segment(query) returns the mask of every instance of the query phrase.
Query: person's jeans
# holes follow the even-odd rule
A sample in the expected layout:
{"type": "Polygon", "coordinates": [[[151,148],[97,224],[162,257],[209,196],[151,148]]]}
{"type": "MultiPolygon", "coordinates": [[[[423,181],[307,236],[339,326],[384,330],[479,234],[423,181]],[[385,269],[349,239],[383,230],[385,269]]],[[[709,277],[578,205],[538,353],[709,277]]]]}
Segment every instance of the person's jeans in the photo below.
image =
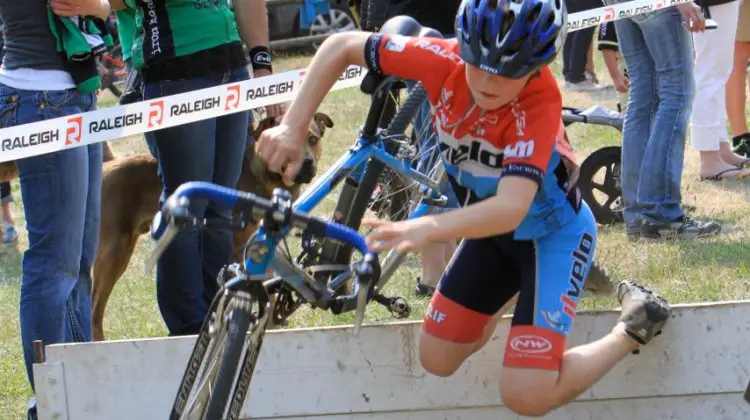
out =
{"type": "MultiPolygon", "coordinates": [[[[594,36],[595,28],[593,27],[567,33],[563,47],[563,67],[562,71],[565,81],[572,83],[579,83],[586,80],[585,73],[587,61],[587,56],[594,36]]],[[[597,8],[602,6],[601,0],[565,0],[566,4],[566,9],[569,14],[597,8]]]]}
{"type": "MultiPolygon", "coordinates": [[[[217,276],[222,266],[229,262],[233,246],[233,235],[229,229],[210,228],[206,229],[195,228],[181,232],[163,253],[157,265],[157,298],[162,315],[171,335],[197,334],[211,302],[218,290],[217,276]]],[[[159,206],[182,184],[189,181],[205,181],[232,188],[236,188],[240,175],[248,136],[249,112],[238,112],[219,117],[154,131],[153,136],[159,163],[159,173],[164,186],[159,206]]],[[[147,100],[249,79],[248,69],[242,68],[235,71],[202,78],[144,83],[144,98],[147,100]]],[[[191,200],[191,213],[198,218],[231,219],[231,208],[203,200],[191,200]]]]}
{"type": "Polygon", "coordinates": [[[657,223],[671,222],[685,215],[681,205],[681,185],[687,125],[691,113],[695,89],[693,73],[693,48],[692,37],[682,23],[683,19],[676,8],[673,7],[615,22],[621,50],[627,65],[630,81],[629,99],[624,122],[622,154],[622,183],[625,225],[627,229],[635,229],[641,219],[657,223]]]}
{"type": "MultiPolygon", "coordinates": [[[[20,295],[20,316],[21,336],[29,381],[34,389],[32,366],[34,360],[33,341],[40,340],[46,345],[68,342],[85,342],[91,340],[91,271],[98,244],[101,204],[102,144],[94,144],[17,160],[29,245],[23,256],[20,295]]],[[[4,128],[88,111],[94,109],[96,100],[94,93],[82,95],[73,89],[64,91],[28,91],[16,89],[0,84],[0,128],[4,128]]]]}

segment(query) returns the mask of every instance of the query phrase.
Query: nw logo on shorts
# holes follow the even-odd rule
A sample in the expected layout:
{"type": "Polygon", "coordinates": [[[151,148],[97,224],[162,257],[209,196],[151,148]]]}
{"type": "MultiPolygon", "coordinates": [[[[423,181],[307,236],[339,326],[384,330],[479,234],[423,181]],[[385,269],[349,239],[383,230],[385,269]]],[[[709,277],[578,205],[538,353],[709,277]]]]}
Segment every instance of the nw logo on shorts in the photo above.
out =
{"type": "Polygon", "coordinates": [[[534,335],[522,335],[513,338],[510,343],[510,347],[514,350],[520,353],[531,354],[539,354],[546,353],[552,350],[552,343],[548,340],[546,338],[534,335]]]}
{"type": "Polygon", "coordinates": [[[70,145],[74,143],[80,143],[82,135],[82,116],[78,116],[67,119],[69,125],[66,130],[66,136],[65,145],[70,145]]]}
{"type": "Polygon", "coordinates": [[[150,103],[149,107],[148,122],[148,128],[152,128],[160,126],[163,122],[164,104],[164,100],[159,100],[150,103]]]}

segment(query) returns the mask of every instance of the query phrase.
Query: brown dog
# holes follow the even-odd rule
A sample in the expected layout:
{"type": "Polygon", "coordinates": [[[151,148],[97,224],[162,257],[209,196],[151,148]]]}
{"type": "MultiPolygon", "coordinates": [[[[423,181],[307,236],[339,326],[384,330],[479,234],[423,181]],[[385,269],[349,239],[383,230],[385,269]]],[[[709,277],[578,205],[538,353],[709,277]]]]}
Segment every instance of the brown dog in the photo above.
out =
{"type": "MultiPolygon", "coordinates": [[[[93,269],[93,288],[92,292],[93,308],[93,338],[97,341],[104,340],[103,323],[105,307],[115,284],[126,270],[140,236],[149,231],[152,219],[157,209],[162,186],[157,174],[157,161],[149,154],[145,153],[117,159],[105,164],[102,185],[102,216],[98,250],[93,269]]],[[[262,159],[255,154],[253,145],[249,145],[245,152],[243,168],[237,188],[269,199],[274,189],[280,187],[289,189],[295,199],[299,194],[300,184],[285,188],[279,175],[268,171],[262,159]]],[[[326,127],[330,128],[334,125],[330,117],[322,113],[316,113],[308,131],[308,146],[315,163],[321,155],[320,138],[324,135],[326,127]]],[[[242,248],[257,227],[252,225],[234,234],[234,255],[239,257],[242,248]]],[[[278,124],[275,118],[266,118],[253,130],[256,140],[264,130],[278,124]]]]}
{"type": "MultiPolygon", "coordinates": [[[[0,163],[0,182],[9,182],[17,178],[18,178],[18,171],[16,166],[15,161],[9,161],[0,163]]],[[[106,162],[112,161],[115,158],[111,148],[108,142],[103,142],[103,161],[106,162]]]]}

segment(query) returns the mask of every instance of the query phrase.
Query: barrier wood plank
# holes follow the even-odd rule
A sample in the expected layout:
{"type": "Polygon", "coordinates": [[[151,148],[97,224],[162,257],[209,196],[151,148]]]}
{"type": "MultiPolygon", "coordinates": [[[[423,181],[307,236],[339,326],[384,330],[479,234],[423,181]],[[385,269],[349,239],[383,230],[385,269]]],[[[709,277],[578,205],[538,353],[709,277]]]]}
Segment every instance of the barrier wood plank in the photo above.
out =
{"type": "MultiPolygon", "coordinates": [[[[414,322],[364,327],[358,339],[353,337],[349,328],[288,330],[269,333],[263,347],[243,415],[255,418],[309,418],[322,416],[337,419],[425,419],[439,409],[439,418],[514,418],[500,404],[496,383],[510,319],[505,319],[486,348],[471,358],[452,378],[439,378],[429,375],[420,368],[417,353],[417,339],[422,323],[414,322]]],[[[750,301],[678,306],[665,332],[636,356],[630,356],[573,404],[551,415],[548,419],[659,419],[663,418],[750,419],[742,396],[750,374],[750,301]],[[591,417],[596,410],[612,411],[611,415],[591,417]]],[[[34,368],[41,419],[72,420],[107,419],[165,419],[168,413],[195,337],[184,337],[131,341],[47,346],[47,362],[34,368]]],[[[590,341],[607,333],[615,323],[618,313],[613,311],[581,312],[570,340],[573,345],[590,341]]]]}

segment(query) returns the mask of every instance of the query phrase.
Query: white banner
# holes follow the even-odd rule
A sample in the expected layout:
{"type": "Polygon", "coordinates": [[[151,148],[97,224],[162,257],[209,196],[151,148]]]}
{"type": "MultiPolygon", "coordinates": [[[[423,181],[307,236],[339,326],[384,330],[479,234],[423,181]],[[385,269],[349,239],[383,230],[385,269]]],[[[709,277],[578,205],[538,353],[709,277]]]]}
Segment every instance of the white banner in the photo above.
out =
{"type": "MultiPolygon", "coordinates": [[[[292,100],[298,92],[304,79],[306,69],[299,69],[255,79],[155,99],[122,106],[117,106],[38,122],[0,129],[0,163],[100,142],[114,140],[155,130],[216,117],[230,113],[249,110],[292,100]]],[[[691,0],[637,0],[575,13],[568,15],[569,32],[599,25],[605,22],[626,18],[687,2],[691,0]]],[[[351,65],[341,76],[332,90],[358,86],[366,74],[366,69],[351,65]]]]}

